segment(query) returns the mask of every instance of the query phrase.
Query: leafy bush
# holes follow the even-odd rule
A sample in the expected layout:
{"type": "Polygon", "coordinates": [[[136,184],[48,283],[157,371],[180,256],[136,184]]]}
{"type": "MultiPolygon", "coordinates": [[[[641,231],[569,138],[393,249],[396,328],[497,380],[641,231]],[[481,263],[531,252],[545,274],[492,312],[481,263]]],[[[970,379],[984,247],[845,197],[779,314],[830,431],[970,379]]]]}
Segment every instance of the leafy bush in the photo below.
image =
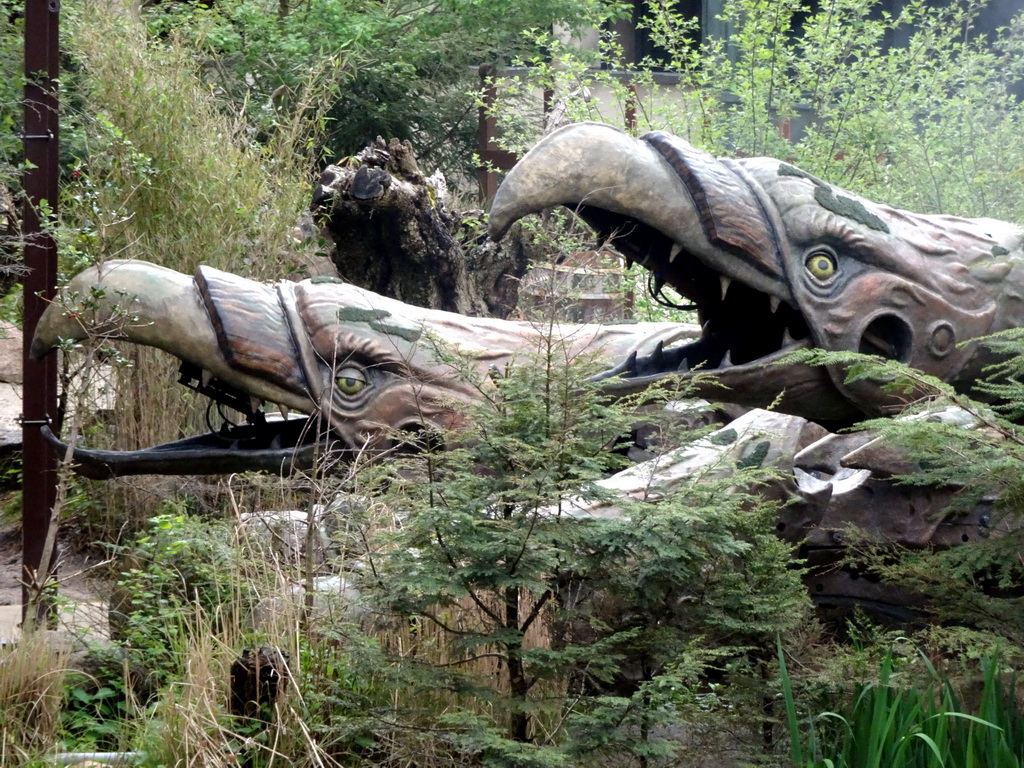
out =
{"type": "MultiPolygon", "coordinates": [[[[723,20],[731,31],[728,41],[712,38],[699,42],[695,23],[679,15],[669,1],[652,2],[646,22],[654,42],[669,54],[667,62],[646,62],[627,78],[590,67],[591,61],[557,39],[546,39],[552,61],[538,57],[523,62],[533,68],[527,76],[498,83],[505,97],[494,107],[510,146],[518,150],[533,143],[543,121],[520,108],[538,89],[550,89],[566,120],[596,119],[621,125],[630,104],[636,116],[637,130],[665,129],[718,156],[768,155],[782,158],[831,183],[908,210],[1024,220],[1024,195],[1019,193],[1024,156],[1012,137],[1019,135],[1024,108],[1014,92],[1022,76],[1021,22],[1019,18],[993,40],[970,31],[984,4],[905,3],[892,15],[879,0],[837,0],[808,9],[795,0],[767,3],[756,0],[733,0],[725,4],[723,20]],[[655,68],[676,77],[676,86],[665,84],[666,77],[655,68]],[[600,100],[590,97],[596,92],[609,94],[600,100]]],[[[625,68],[614,40],[607,38],[600,53],[606,68],[625,68]]]]}
{"type": "MultiPolygon", "coordinates": [[[[307,132],[298,137],[282,124],[264,147],[252,141],[246,122],[223,113],[219,99],[200,80],[190,51],[174,44],[150,45],[144,27],[130,14],[112,13],[88,4],[68,17],[68,47],[78,69],[74,120],[82,126],[86,137],[73,173],[63,189],[64,222],[72,231],[65,240],[88,264],[111,258],[144,258],[187,273],[200,263],[258,276],[279,266],[281,259],[294,250],[291,234],[307,201],[310,169],[302,150],[307,132]]],[[[64,268],[72,273],[82,264],[65,263],[64,268]]]]}
{"type": "Polygon", "coordinates": [[[178,4],[157,6],[149,17],[152,30],[164,34],[170,31],[194,43],[210,57],[209,77],[233,105],[243,107],[255,124],[268,128],[278,119],[281,108],[290,109],[312,71],[320,89],[329,95],[325,116],[329,122],[324,153],[328,158],[353,155],[379,136],[413,141],[420,162],[441,164],[447,171],[471,171],[477,125],[472,93],[479,86],[474,69],[534,48],[534,44],[521,31],[560,24],[572,27],[588,26],[602,3],[592,0],[505,3],[492,0],[447,0],[429,5],[407,2],[384,4],[331,0],[284,4],[263,0],[223,0],[208,7],[178,4]]]}
{"type": "MultiPolygon", "coordinates": [[[[447,451],[424,450],[393,465],[386,481],[388,505],[401,513],[401,525],[392,535],[374,535],[364,586],[387,612],[401,618],[390,630],[399,636],[387,647],[399,704],[388,720],[441,730],[438,760],[478,759],[493,765],[556,765],[568,760],[641,758],[686,752],[672,728],[682,721],[695,730],[764,695],[763,666],[770,637],[803,621],[807,598],[788,546],[773,535],[774,515],[751,494],[759,471],[739,470],[724,480],[696,479],[662,502],[625,504],[620,515],[580,515],[578,504],[605,494],[594,482],[622,461],[611,448],[632,422],[632,406],[605,403],[594,385],[586,383],[587,362],[571,353],[565,341],[547,337],[495,379],[478,379],[463,365],[468,385],[476,387],[481,402],[466,409],[472,425],[468,432],[439,437],[447,451]],[[719,685],[715,705],[702,693],[711,680],[719,685]]],[[[379,740],[409,742],[399,731],[376,729],[379,740]]],[[[739,718],[756,733],[748,708],[739,718]]],[[[453,369],[460,370],[460,358],[450,352],[453,369]]]]}
{"type": "Polygon", "coordinates": [[[120,560],[119,577],[110,605],[111,634],[128,653],[130,665],[136,669],[139,687],[151,695],[181,670],[182,660],[177,653],[189,628],[188,615],[208,616],[213,627],[233,623],[247,610],[246,585],[238,580],[243,570],[230,527],[222,523],[208,522],[175,511],[152,518],[148,531],[138,536],[132,544],[113,548],[120,560]]]}
{"type": "Polygon", "coordinates": [[[23,97],[24,80],[22,72],[24,55],[23,42],[23,0],[1,0],[0,5],[0,70],[8,75],[0,83],[0,183],[11,184],[10,175],[20,166],[22,159],[22,142],[20,138],[21,124],[19,113],[23,97]]]}

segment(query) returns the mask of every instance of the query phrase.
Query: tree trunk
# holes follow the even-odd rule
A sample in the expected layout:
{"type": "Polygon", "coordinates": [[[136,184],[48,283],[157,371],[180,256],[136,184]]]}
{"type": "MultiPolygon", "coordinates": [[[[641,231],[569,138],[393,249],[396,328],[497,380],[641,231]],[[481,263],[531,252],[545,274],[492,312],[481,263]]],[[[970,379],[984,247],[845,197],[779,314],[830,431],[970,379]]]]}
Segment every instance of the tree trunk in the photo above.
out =
{"type": "MultiPolygon", "coordinates": [[[[509,737],[516,742],[524,743],[529,740],[529,716],[526,709],[528,693],[530,688],[522,658],[523,645],[521,639],[517,642],[510,642],[505,644],[506,649],[512,709],[509,726],[509,737]]],[[[519,603],[522,591],[517,587],[508,587],[505,591],[505,631],[520,629],[519,603]]]]}

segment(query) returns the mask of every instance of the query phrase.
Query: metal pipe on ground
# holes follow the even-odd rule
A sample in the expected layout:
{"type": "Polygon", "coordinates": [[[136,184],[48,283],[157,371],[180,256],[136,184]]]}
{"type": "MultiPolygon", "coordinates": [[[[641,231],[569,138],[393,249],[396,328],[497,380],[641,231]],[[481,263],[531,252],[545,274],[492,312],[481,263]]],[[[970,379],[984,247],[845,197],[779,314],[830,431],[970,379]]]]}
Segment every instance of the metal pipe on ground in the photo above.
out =
{"type": "Polygon", "coordinates": [[[58,753],[50,757],[49,761],[55,764],[65,766],[88,765],[119,766],[129,766],[137,764],[145,755],[141,752],[84,752],[78,753],[71,752],[67,753],[58,753]]]}

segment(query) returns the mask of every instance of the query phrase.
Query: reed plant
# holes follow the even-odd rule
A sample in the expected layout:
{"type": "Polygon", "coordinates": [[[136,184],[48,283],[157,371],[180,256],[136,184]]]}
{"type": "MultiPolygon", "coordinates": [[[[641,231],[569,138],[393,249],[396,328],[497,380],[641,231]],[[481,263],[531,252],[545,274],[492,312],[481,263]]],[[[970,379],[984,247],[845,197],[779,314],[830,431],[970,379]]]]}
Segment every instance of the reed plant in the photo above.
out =
{"type": "Polygon", "coordinates": [[[948,678],[937,671],[924,653],[919,655],[925,675],[922,680],[900,670],[908,665],[890,651],[882,657],[876,679],[857,683],[843,695],[840,707],[803,719],[780,641],[778,649],[779,669],[790,740],[790,764],[796,768],[969,768],[984,766],[1015,768],[1024,764],[1024,724],[1017,695],[1015,675],[1006,675],[997,655],[980,663],[981,691],[974,705],[970,707],[948,678]]]}
{"type": "MultiPolygon", "coordinates": [[[[144,259],[190,274],[200,263],[267,281],[301,273],[312,246],[300,242],[299,227],[312,187],[316,165],[312,152],[323,123],[318,120],[320,101],[327,92],[314,69],[286,106],[274,110],[273,119],[258,131],[204,79],[195,52],[172,39],[153,40],[130,3],[111,0],[69,5],[64,26],[69,57],[66,144],[74,150],[63,189],[58,237],[62,275],[71,275],[87,265],[114,258],[144,259]]],[[[134,448],[156,445],[207,428],[206,406],[177,384],[177,361],[151,348],[124,347],[122,365],[110,373],[117,404],[107,412],[107,422],[87,435],[91,447],[134,448]]],[[[81,510],[85,518],[100,513],[103,519],[85,528],[113,533],[127,520],[133,531],[156,513],[169,488],[133,481],[102,485],[80,482],[77,496],[92,502],[81,510]]]]}

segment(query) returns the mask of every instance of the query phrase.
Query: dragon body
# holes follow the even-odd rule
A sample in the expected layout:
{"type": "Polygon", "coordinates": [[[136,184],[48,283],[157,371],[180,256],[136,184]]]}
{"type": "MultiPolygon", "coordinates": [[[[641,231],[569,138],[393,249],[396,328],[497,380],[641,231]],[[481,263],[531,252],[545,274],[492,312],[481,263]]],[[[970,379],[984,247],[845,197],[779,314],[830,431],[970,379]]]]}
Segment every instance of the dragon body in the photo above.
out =
{"type": "MultiPolygon", "coordinates": [[[[63,339],[81,339],[100,333],[165,350],[180,359],[193,388],[248,415],[246,424],[154,448],[123,452],[74,449],[78,471],[93,478],[142,473],[189,474],[306,468],[327,451],[393,450],[412,434],[461,426],[466,402],[481,393],[466,377],[455,375],[451,350],[483,381],[547,335],[566,339],[574,354],[589,351],[605,363],[597,379],[611,396],[640,391],[668,377],[692,378],[698,394],[752,409],[739,420],[680,452],[638,465],[604,482],[620,497],[648,498],[670,492],[674,482],[724,462],[771,465],[780,471],[764,492],[781,500],[779,534],[802,545],[812,561],[835,563],[845,527],[853,525],[883,541],[915,546],[948,546],[1003,532],[987,503],[952,520],[940,516],[955,489],[904,487],[893,484],[893,456],[869,433],[835,435],[828,429],[870,416],[898,412],[905,403],[877,381],[848,382],[843,365],[817,366],[787,357],[801,348],[864,352],[908,364],[968,392],[993,354],[977,340],[1000,330],[1024,326],[1024,236],[1018,226],[993,220],[919,215],[879,205],[828,184],[786,163],[766,158],[718,160],[671,136],[656,132],[637,139],[605,125],[571,124],[545,138],[511,171],[494,202],[488,226],[497,239],[519,218],[554,205],[567,205],[634,262],[653,273],[656,286],[670,285],[696,307],[701,325],[541,326],[416,308],[331,279],[263,284],[201,266],[192,277],[145,262],[112,262],[79,274],[39,322],[31,354],[41,358],[63,339]],[[90,323],[75,308],[75,296],[92,296],[90,323]],[[697,370],[714,372],[716,384],[703,384],[697,370]],[[260,403],[277,404],[276,415],[263,414],[260,403]]],[[[877,601],[901,608],[913,599],[832,568],[813,571],[814,592],[863,604],[877,601]]],[[[619,514],[614,503],[579,507],[579,515],[619,514]]]]}

